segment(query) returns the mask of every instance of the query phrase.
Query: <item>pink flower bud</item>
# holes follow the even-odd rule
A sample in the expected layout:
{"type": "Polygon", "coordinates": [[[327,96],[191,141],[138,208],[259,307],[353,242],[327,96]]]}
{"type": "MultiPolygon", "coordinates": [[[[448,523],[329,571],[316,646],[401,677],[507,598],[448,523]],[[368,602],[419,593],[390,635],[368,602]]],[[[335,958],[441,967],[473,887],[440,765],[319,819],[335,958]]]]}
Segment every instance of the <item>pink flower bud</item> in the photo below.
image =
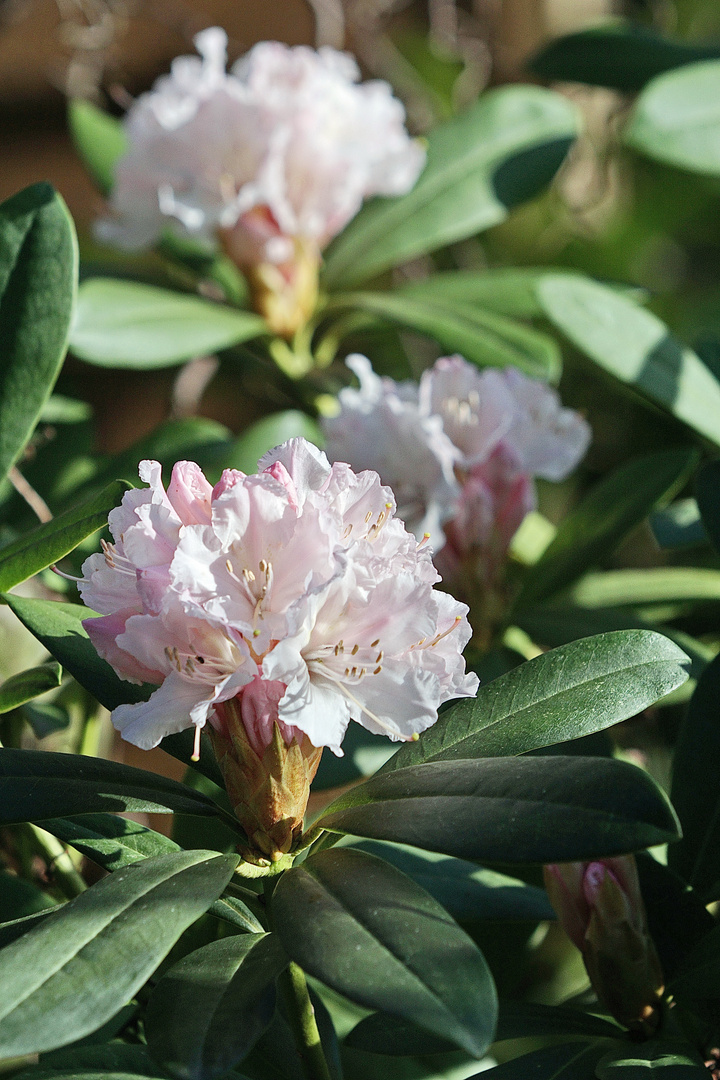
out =
{"type": "Polygon", "coordinates": [[[634,1030],[651,1031],[657,1023],[656,1008],[664,988],[664,979],[658,956],[648,930],[634,856],[629,855],[583,863],[552,864],[544,868],[545,885],[551,902],[565,931],[582,953],[590,981],[600,1001],[619,1022],[634,1030]]]}

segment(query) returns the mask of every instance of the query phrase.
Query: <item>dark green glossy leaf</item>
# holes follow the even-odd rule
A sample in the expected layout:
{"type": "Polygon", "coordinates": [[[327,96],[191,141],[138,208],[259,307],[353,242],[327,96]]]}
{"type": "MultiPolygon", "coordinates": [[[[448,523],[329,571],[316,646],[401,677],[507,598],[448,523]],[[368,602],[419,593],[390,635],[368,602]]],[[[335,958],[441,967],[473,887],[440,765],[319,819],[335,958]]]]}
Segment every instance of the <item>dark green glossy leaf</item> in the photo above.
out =
{"type": "Polygon", "coordinates": [[[114,762],[80,755],[5,748],[0,750],[0,825],[102,811],[121,812],[125,811],[170,813],[176,811],[199,814],[217,814],[222,813],[210,799],[186,786],[159,775],[114,762]]]}
{"type": "Polygon", "coordinates": [[[511,196],[529,198],[547,184],[558,167],[577,131],[577,115],[568,101],[539,87],[513,86],[490,91],[461,115],[435,128],[428,138],[428,162],[413,190],[401,198],[376,199],[366,206],[335,241],[326,255],[325,278],[332,287],[354,285],[394,265],[479,232],[505,219],[511,196]],[[533,170],[527,158],[527,151],[544,151],[549,160],[533,170]],[[518,171],[525,174],[525,191],[512,190],[518,171]]]}
{"type": "Polygon", "coordinates": [[[599,1059],[607,1052],[607,1040],[576,1041],[542,1048],[515,1058],[468,1079],[471,1080],[537,1080],[592,1080],[595,1075],[594,1069],[599,1059]]]}
{"type": "Polygon", "coordinates": [[[612,289],[586,278],[549,274],[538,281],[536,293],[547,318],[580,349],[611,375],[645,395],[654,403],[663,407],[700,434],[716,443],[720,443],[720,383],[694,352],[672,337],[667,327],[658,317],[612,289]]]}
{"type": "Polygon", "coordinates": [[[716,657],[701,675],[683,723],[674,758],[671,796],[683,829],[683,840],[669,850],[669,865],[701,893],[720,882],[720,788],[717,781],[720,764],[720,726],[718,722],[718,702],[720,698],[720,657],[716,657]]]}
{"type": "Polygon", "coordinates": [[[493,1038],[497,1007],[494,985],[480,950],[428,893],[383,860],[347,848],[321,852],[283,874],[272,898],[272,915],[286,951],[303,969],[356,1002],[413,1020],[428,1030],[445,1037],[474,1056],[481,1057],[493,1038]]]}
{"type": "Polygon", "coordinates": [[[0,990],[0,1052],[8,1058],[64,1046],[103,1025],[141,987],[185,929],[199,917],[221,893],[233,873],[238,858],[200,851],[173,853],[144,861],[106,878],[58,910],[3,951],[3,981],[0,990]]]}
{"type": "Polygon", "coordinates": [[[176,365],[196,356],[213,353],[267,332],[267,327],[262,317],[187,294],[174,292],[145,284],[109,278],[90,278],[79,287],[76,315],[70,336],[70,347],[75,355],[90,363],[105,367],[147,369],[176,365]]]}
{"type": "MultiPolygon", "coordinates": [[[[108,814],[87,814],[74,819],[55,818],[43,821],[42,827],[62,841],[70,845],[108,871],[115,871],[137,862],[162,854],[179,851],[180,847],[173,840],[134,821],[108,814]]],[[[232,896],[222,896],[207,909],[210,914],[222,919],[244,933],[258,933],[263,931],[263,927],[244,903],[232,896]]]]}
{"type": "Polygon", "coordinates": [[[545,79],[576,82],[608,87],[631,93],[641,90],[649,80],[669,70],[700,60],[720,57],[720,48],[713,45],[704,45],[669,39],[645,27],[624,23],[620,23],[581,31],[554,39],[533,58],[528,65],[531,71],[545,79]]]}
{"type": "Polygon", "coordinates": [[[461,859],[447,857],[394,844],[371,841],[361,841],[352,847],[384,859],[410,877],[434,897],[457,921],[494,920],[526,920],[531,921],[552,920],[556,917],[544,889],[527,884],[520,880],[461,859]]]}
{"type": "Polygon", "coordinates": [[[357,292],[336,298],[339,305],[367,311],[405,327],[430,336],[447,352],[459,352],[468,360],[480,366],[513,366],[536,378],[557,382],[562,368],[560,350],[553,338],[497,313],[474,304],[453,299],[420,297],[390,293],[357,292]]]}
{"type": "Polygon", "coordinates": [[[62,200],[49,184],[39,183],[25,189],[0,205],[0,389],[0,478],[4,476],[19,457],[30,437],[56,380],[65,354],[77,283],[77,247],[72,221],[62,200]]]}
{"type": "Polygon", "coordinates": [[[649,776],[636,767],[613,759],[554,756],[432,762],[373,777],[336,800],[315,823],[321,828],[379,840],[389,840],[468,859],[494,863],[545,863],[593,859],[626,853],[678,838],[677,822],[667,797],[649,776]]]}
{"type": "Polygon", "coordinates": [[[536,657],[480,687],[475,699],[461,699],[441,714],[436,724],[421,734],[417,741],[407,743],[381,768],[381,775],[425,762],[518,754],[591,734],[633,716],[687,680],[687,657],[673,642],[651,631],[631,630],[612,632],[574,642],[536,657]]]}
{"type": "Polygon", "coordinates": [[[106,526],[110,511],[120,503],[129,486],[120,480],[104,488],[100,493],[33,530],[0,550],[0,592],[7,592],[16,585],[61,559],[86,538],[106,526]]]}
{"type": "Polygon", "coordinates": [[[125,151],[127,143],[125,132],[121,122],[88,101],[80,99],[72,99],[68,105],[68,119],[70,131],[75,147],[102,193],[107,194],[113,186],[116,164],[125,151]]]}
{"type": "Polygon", "coordinates": [[[691,450],[669,450],[646,455],[631,461],[595,485],[587,496],[565,517],[555,537],[536,564],[528,570],[516,605],[519,609],[546,599],[565,588],[609,554],[632,528],[639,524],[658,503],[669,500],[685,484],[697,462],[697,455],[691,450]]]}
{"type": "Polygon", "coordinates": [[[653,1041],[636,1045],[613,1049],[601,1059],[596,1068],[598,1080],[674,1080],[707,1080],[708,1072],[702,1060],[688,1044],[675,1045],[671,1042],[653,1041]]]}
{"type": "Polygon", "coordinates": [[[40,1064],[19,1074],[22,1080],[149,1080],[166,1080],[166,1075],[153,1062],[144,1046],[127,1044],[115,1041],[104,1045],[74,1047],[48,1055],[44,1055],[40,1064]]]}
{"type": "Polygon", "coordinates": [[[260,933],[217,940],[185,957],[164,974],[155,988],[148,1004],[146,1032],[149,1049],[156,1061],[169,1073],[180,1080],[209,1080],[226,1075],[229,1069],[243,1059],[272,1020],[275,1007],[275,980],[288,964],[288,958],[275,934],[260,933]]]}
{"type": "Polygon", "coordinates": [[[0,923],[0,950],[22,936],[45,919],[54,909],[54,906],[47,909],[6,922],[0,923]]]}
{"type": "MultiPolygon", "coordinates": [[[[598,1017],[576,1009],[524,1002],[506,1001],[499,1001],[499,1014],[495,1042],[511,1039],[551,1036],[613,1037],[622,1033],[615,1025],[598,1017]]],[[[453,1047],[448,1041],[425,1032],[411,1021],[375,1012],[359,1023],[345,1039],[346,1045],[373,1053],[391,1056],[406,1056],[447,1052],[453,1047]]]]}
{"type": "Polygon", "coordinates": [[[720,111],[715,104],[720,92],[720,57],[716,50],[715,59],[698,60],[662,74],[651,81],[638,98],[623,133],[624,142],[652,158],[677,167],[710,176],[720,176],[720,111]]]}
{"type": "Polygon", "coordinates": [[[266,417],[249,426],[228,450],[226,467],[238,469],[248,474],[256,473],[259,459],[267,452],[289,439],[301,437],[319,446],[323,445],[323,438],[319,424],[306,414],[295,410],[287,410],[266,417]]]}
{"type": "Polygon", "coordinates": [[[62,670],[58,662],[53,662],[29,669],[7,679],[0,688],[0,714],[7,712],[18,707],[48,691],[57,688],[60,684],[62,676],[62,670]]]}
{"type": "Polygon", "coordinates": [[[720,460],[715,460],[704,463],[698,471],[696,481],[698,505],[706,531],[716,550],[720,551],[720,460]]]}
{"type": "Polygon", "coordinates": [[[715,921],[705,906],[701,897],[689,887],[678,875],[647,853],[640,853],[636,858],[641,888],[651,935],[657,949],[663,971],[667,979],[672,979],[676,970],[690,951],[715,926],[715,921]]]}
{"type": "Polygon", "coordinates": [[[717,1000],[720,993],[720,926],[716,925],[698,942],[688,952],[682,960],[669,983],[668,989],[682,1003],[703,1002],[712,1003],[713,1013],[717,1007],[717,1000]]]}

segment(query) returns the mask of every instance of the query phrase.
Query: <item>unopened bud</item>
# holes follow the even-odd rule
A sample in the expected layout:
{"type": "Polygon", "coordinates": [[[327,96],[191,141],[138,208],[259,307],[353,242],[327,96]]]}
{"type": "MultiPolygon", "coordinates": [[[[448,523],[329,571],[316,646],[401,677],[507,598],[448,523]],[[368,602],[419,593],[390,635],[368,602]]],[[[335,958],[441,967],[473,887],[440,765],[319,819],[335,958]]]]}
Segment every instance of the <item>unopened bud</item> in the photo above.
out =
{"type": "Polygon", "coordinates": [[[300,840],[312,780],[317,770],[322,752],[299,729],[289,728],[277,719],[277,703],[285,691],[285,684],[255,679],[237,697],[216,706],[216,719],[208,730],[233,808],[248,837],[249,845],[240,852],[246,860],[261,865],[276,862],[295,848],[300,840]]]}
{"type": "Polygon", "coordinates": [[[561,924],[582,954],[590,981],[600,1001],[617,1020],[628,1028],[649,1033],[657,1026],[657,1006],[664,988],[664,979],[658,956],[648,930],[634,856],[624,856],[585,863],[552,864],[543,870],[547,892],[561,924]]]}

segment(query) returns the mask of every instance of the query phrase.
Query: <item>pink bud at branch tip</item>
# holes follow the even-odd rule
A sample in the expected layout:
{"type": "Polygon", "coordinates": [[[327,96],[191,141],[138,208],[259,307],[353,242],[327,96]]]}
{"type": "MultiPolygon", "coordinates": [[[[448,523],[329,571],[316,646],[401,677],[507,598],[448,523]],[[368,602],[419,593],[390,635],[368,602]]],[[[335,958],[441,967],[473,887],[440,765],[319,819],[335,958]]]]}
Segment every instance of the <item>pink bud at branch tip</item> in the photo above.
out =
{"type": "Polygon", "coordinates": [[[648,930],[634,856],[629,855],[583,863],[552,864],[544,867],[544,879],[549,898],[565,931],[582,953],[589,979],[601,1003],[615,1019],[632,1030],[650,1034],[658,1024],[658,1007],[664,988],[664,979],[658,956],[648,930]]]}

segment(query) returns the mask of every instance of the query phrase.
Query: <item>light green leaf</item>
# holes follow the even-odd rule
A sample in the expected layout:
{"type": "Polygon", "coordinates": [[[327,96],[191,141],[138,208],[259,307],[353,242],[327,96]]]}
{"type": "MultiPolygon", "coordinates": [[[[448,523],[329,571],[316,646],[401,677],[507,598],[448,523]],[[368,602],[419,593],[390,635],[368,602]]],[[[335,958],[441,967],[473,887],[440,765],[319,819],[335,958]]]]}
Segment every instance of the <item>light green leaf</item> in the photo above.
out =
{"type": "Polygon", "coordinates": [[[720,444],[720,383],[695,353],[672,337],[664,323],[656,316],[615,291],[589,279],[549,274],[538,281],[536,292],[547,318],[579,348],[609,373],[665,408],[704,437],[720,444]]]}
{"type": "Polygon", "coordinates": [[[436,724],[422,733],[417,741],[404,743],[380,770],[382,775],[426,762],[519,754],[600,731],[639,712],[687,680],[687,657],[672,641],[651,631],[629,630],[603,634],[573,642],[534,658],[480,687],[475,699],[461,699],[441,714],[436,724]]]}
{"type": "Polygon", "coordinates": [[[117,481],[104,488],[101,492],[21,537],[0,550],[0,592],[6,592],[16,585],[61,559],[86,538],[106,526],[110,511],[120,503],[129,485],[122,481],[117,481]]]}
{"type": "Polygon", "coordinates": [[[57,662],[51,662],[24,671],[7,679],[0,688],[0,714],[5,713],[20,706],[33,699],[59,686],[62,678],[62,669],[57,662]]]}
{"type": "Polygon", "coordinates": [[[720,59],[712,59],[686,64],[658,76],[649,83],[636,102],[623,134],[624,141],[633,148],[657,160],[704,175],[720,176],[720,59]]]}
{"type": "Polygon", "coordinates": [[[70,337],[70,349],[82,359],[98,366],[145,369],[176,365],[196,356],[212,353],[266,333],[266,324],[260,316],[211,302],[196,296],[171,291],[140,283],[107,278],[91,278],[80,285],[76,314],[70,337]]]}
{"type": "Polygon", "coordinates": [[[270,1024],[275,1010],[275,980],[289,962],[276,934],[256,933],[241,937],[237,936],[215,941],[186,956],[165,973],[156,986],[149,1001],[145,1028],[150,1054],[164,1069],[179,1080],[214,1080],[227,1075],[229,1069],[243,1059],[270,1024]]]}
{"type": "Polygon", "coordinates": [[[637,767],[612,759],[558,755],[546,757],[521,757],[431,762],[374,776],[333,802],[315,823],[317,828],[375,839],[407,844],[460,858],[495,863],[541,863],[589,860],[622,854],[679,838],[677,821],[669,801],[652,779],[637,767]]]}
{"type": "Polygon", "coordinates": [[[595,1040],[591,1042],[576,1040],[572,1042],[548,1046],[514,1058],[469,1079],[472,1080],[529,1080],[536,1077],[540,1080],[590,1080],[595,1075],[594,1070],[596,1064],[606,1051],[608,1045],[606,1040],[595,1040]]]}
{"type": "Polygon", "coordinates": [[[50,395],[65,355],[77,284],[77,246],[73,224],[63,201],[49,184],[39,183],[25,189],[0,205],[0,413],[0,479],[4,476],[22,452],[50,395]]]}
{"type": "Polygon", "coordinates": [[[346,294],[333,301],[338,306],[356,307],[432,337],[447,352],[459,352],[468,360],[480,366],[513,366],[536,378],[557,382],[562,368],[559,347],[551,337],[506,317],[468,302],[436,298],[428,299],[388,293],[359,292],[346,294]]]}
{"type": "Polygon", "coordinates": [[[103,194],[108,193],[113,187],[116,164],[126,150],[127,138],[121,121],[95,106],[91,102],[80,99],[71,99],[68,105],[68,119],[71,136],[76,149],[103,194]]]}
{"type": "Polygon", "coordinates": [[[566,587],[614,550],[627,533],[642,521],[655,506],[664,501],[669,501],[685,484],[697,462],[697,454],[689,450],[669,450],[643,456],[629,462],[595,485],[586,497],[565,517],[554,538],[536,564],[527,571],[516,604],[518,610],[545,600],[566,587]]]}
{"type": "Polygon", "coordinates": [[[703,1080],[707,1080],[708,1071],[699,1055],[687,1044],[677,1046],[670,1042],[652,1041],[633,1046],[614,1049],[602,1058],[595,1069],[598,1080],[703,1080]],[[655,1077],[651,1078],[649,1073],[654,1073],[655,1077]]]}
{"type": "Polygon", "coordinates": [[[508,203],[531,197],[550,180],[578,131],[577,112],[567,99],[539,87],[518,85],[490,91],[460,116],[435,128],[428,138],[428,162],[412,192],[400,198],[375,200],[364,208],[336,240],[326,254],[325,279],[332,288],[353,286],[401,262],[474,234],[505,219],[508,203]],[[537,184],[527,159],[529,150],[544,158],[543,167],[536,168],[537,184]],[[509,187],[516,187],[511,199],[509,187]]]}
{"type": "Polygon", "coordinates": [[[207,910],[229,881],[238,859],[196,850],[163,855],[109,876],[66,905],[51,913],[43,922],[3,950],[3,979],[0,988],[0,1052],[4,1058],[25,1055],[64,1046],[101,1027],[138,991],[185,929],[207,910]]]}
{"type": "Polygon", "coordinates": [[[369,855],[346,848],[323,852],[290,869],[281,878],[272,897],[273,918],[287,953],[307,972],[357,1003],[413,1020],[422,1027],[448,1039],[477,1058],[482,1056],[493,1038],[497,1009],[494,985],[482,955],[473,942],[430,895],[388,863],[369,855]]]}
{"type": "Polygon", "coordinates": [[[581,607],[597,608],[627,605],[642,605],[678,601],[691,603],[720,600],[720,571],[695,567],[653,567],[638,570],[628,569],[588,574],[579,580],[568,593],[568,600],[581,607]]]}

